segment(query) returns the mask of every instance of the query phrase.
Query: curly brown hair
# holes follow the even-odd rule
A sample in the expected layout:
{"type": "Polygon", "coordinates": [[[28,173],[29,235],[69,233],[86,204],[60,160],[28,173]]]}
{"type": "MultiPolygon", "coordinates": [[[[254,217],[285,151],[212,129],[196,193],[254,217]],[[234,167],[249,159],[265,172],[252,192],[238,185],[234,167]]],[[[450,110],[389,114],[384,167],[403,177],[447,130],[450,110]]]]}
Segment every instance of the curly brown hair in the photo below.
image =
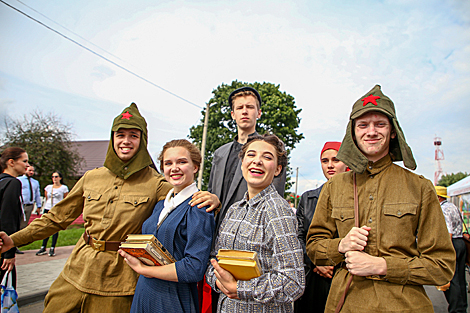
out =
{"type": "Polygon", "coordinates": [[[248,148],[253,142],[260,141],[264,141],[271,145],[275,148],[277,157],[277,165],[281,165],[282,169],[280,173],[286,168],[287,164],[287,152],[284,144],[282,140],[278,138],[275,134],[266,134],[262,135],[254,135],[249,137],[247,141],[243,146],[238,156],[242,161],[248,148]]]}

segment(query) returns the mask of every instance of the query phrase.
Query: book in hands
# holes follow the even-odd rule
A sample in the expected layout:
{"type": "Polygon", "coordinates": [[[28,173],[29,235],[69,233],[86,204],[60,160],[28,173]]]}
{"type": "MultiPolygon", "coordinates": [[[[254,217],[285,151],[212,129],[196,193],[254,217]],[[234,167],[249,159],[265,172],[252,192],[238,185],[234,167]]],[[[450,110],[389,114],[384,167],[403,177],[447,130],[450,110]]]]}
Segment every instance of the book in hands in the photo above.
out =
{"type": "Polygon", "coordinates": [[[249,280],[261,276],[261,271],[258,258],[257,256],[257,252],[240,250],[220,249],[216,257],[217,257],[219,266],[220,266],[232,274],[236,280],[249,280]]]}
{"type": "Polygon", "coordinates": [[[125,242],[121,243],[120,249],[133,256],[139,259],[143,263],[147,265],[154,266],[158,266],[170,264],[176,262],[172,255],[167,251],[154,235],[138,234],[131,234],[133,235],[128,235],[125,242]]]}

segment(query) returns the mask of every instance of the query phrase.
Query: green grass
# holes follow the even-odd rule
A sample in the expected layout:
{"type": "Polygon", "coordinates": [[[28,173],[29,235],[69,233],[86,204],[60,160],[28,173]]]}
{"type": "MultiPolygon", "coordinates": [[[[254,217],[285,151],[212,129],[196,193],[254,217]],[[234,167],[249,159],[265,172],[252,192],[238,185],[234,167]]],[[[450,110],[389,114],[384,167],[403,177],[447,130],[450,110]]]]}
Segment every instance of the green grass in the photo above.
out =
{"type": "MultiPolygon", "coordinates": [[[[56,247],[65,246],[75,245],[79,239],[83,234],[85,230],[83,225],[78,225],[70,225],[66,230],[60,231],[56,247]]],[[[21,250],[39,250],[42,244],[42,240],[38,240],[28,245],[18,248],[21,250]]],[[[46,246],[50,247],[53,238],[49,238],[48,245],[46,246]]]]}

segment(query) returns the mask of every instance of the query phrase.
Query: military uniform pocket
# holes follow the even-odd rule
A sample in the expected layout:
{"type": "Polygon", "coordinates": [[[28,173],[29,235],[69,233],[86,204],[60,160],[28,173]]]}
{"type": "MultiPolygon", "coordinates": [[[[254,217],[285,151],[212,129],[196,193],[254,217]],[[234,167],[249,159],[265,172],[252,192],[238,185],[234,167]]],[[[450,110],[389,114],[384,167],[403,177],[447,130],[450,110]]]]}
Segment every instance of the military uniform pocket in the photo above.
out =
{"type": "Polygon", "coordinates": [[[393,204],[383,204],[383,220],[381,224],[387,227],[381,228],[381,237],[383,241],[388,243],[399,242],[404,245],[410,246],[415,242],[414,236],[416,235],[415,231],[417,228],[418,220],[419,218],[417,214],[418,208],[418,204],[408,203],[397,203],[393,204]],[[406,237],[405,233],[412,235],[406,237]]]}
{"type": "Polygon", "coordinates": [[[352,207],[333,207],[332,209],[332,213],[331,217],[335,219],[336,220],[336,224],[338,235],[339,237],[343,237],[347,235],[347,234],[350,230],[355,225],[354,220],[354,208],[352,207]]]}
{"type": "Polygon", "coordinates": [[[332,218],[336,219],[342,222],[344,222],[350,219],[354,219],[354,208],[346,207],[333,207],[332,210],[332,218]]]}
{"type": "Polygon", "coordinates": [[[137,196],[124,196],[123,199],[124,202],[132,205],[135,207],[139,206],[140,204],[145,203],[149,201],[149,197],[137,196]]]}
{"type": "Polygon", "coordinates": [[[102,195],[99,193],[92,190],[85,190],[83,194],[83,197],[88,201],[98,201],[101,197],[102,195]]]}
{"type": "Polygon", "coordinates": [[[417,204],[407,203],[398,203],[396,204],[384,204],[383,209],[384,215],[389,216],[393,216],[395,217],[400,218],[406,215],[416,215],[417,209],[417,204]]]}

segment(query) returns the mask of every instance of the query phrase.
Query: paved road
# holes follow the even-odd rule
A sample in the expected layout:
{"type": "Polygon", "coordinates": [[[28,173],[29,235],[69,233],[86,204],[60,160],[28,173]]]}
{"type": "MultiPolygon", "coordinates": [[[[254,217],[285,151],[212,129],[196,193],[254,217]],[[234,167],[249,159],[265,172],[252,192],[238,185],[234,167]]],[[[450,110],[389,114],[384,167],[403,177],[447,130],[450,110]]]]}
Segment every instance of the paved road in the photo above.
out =
{"type": "MultiPolygon", "coordinates": [[[[66,261],[74,246],[68,247],[58,247],[56,253],[56,257],[42,256],[35,256],[36,251],[27,251],[22,255],[17,255],[17,271],[18,275],[17,290],[19,297],[18,301],[21,313],[42,313],[44,296],[52,283],[60,273],[66,261]]],[[[443,293],[439,291],[433,286],[425,286],[425,290],[433,303],[435,313],[447,313],[447,303],[443,293]]],[[[470,278],[467,272],[467,281],[470,281],[470,278]]],[[[470,303],[470,294],[467,294],[469,303],[470,303]]]]}

